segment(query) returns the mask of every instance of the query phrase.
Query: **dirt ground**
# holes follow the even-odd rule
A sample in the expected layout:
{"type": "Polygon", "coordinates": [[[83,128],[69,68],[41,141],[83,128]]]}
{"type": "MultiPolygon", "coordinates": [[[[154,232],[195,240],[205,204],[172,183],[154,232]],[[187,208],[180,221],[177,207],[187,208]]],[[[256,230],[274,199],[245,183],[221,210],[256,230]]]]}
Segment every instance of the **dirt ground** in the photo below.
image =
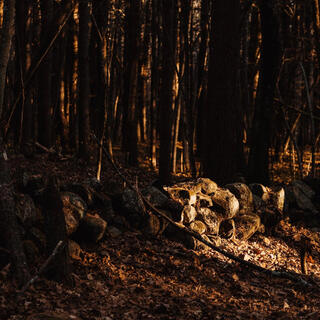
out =
{"type": "MultiPolygon", "coordinates": [[[[56,320],[61,319],[103,319],[108,320],[163,319],[320,319],[319,295],[320,291],[320,247],[316,241],[312,248],[312,256],[308,259],[309,275],[301,275],[298,240],[299,235],[317,238],[320,234],[319,230],[309,230],[301,224],[294,224],[288,219],[284,219],[272,235],[256,234],[249,240],[236,244],[228,240],[222,240],[221,248],[243,259],[268,269],[291,272],[298,281],[266,275],[235,262],[210,249],[196,250],[188,250],[184,246],[163,237],[149,237],[137,230],[123,230],[119,236],[106,235],[98,244],[82,246],[80,258],[72,261],[72,285],[59,284],[41,277],[21,295],[11,278],[9,265],[0,271],[0,319],[56,320]]],[[[20,170],[30,170],[34,172],[49,172],[54,173],[66,180],[78,181],[87,177],[95,177],[95,166],[86,166],[80,161],[72,159],[59,159],[43,155],[33,159],[25,159],[21,156],[12,159],[12,166],[15,174],[20,170]]],[[[132,169],[121,167],[122,172],[134,182],[138,176],[140,185],[146,185],[156,178],[156,174],[144,168],[132,169]]],[[[115,174],[110,166],[103,167],[102,182],[107,188],[107,184],[121,184],[121,179],[115,174]]],[[[36,259],[31,266],[31,271],[34,275],[41,266],[43,259],[36,259]]]]}

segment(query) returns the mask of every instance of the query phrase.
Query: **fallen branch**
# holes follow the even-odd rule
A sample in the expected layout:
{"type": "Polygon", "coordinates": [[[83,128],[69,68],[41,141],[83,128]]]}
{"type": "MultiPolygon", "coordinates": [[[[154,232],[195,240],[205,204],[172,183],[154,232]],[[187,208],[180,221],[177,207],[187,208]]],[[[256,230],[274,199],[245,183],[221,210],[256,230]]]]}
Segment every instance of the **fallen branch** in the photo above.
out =
{"type": "MultiPolygon", "coordinates": [[[[195,232],[188,228],[184,225],[176,222],[166,215],[165,213],[158,209],[147,199],[140,193],[137,187],[130,183],[124,175],[120,171],[116,166],[109,156],[105,148],[103,146],[103,150],[108,159],[116,171],[120,176],[127,184],[131,189],[137,192],[139,198],[156,214],[161,217],[180,230],[189,235],[195,238],[210,248],[226,257],[243,265],[268,275],[276,277],[285,278],[293,281],[301,285],[309,287],[313,285],[303,279],[298,275],[282,271],[270,270],[257,265],[248,261],[246,261],[222,249],[221,249],[205,239],[199,234],[195,232]]],[[[98,144],[99,143],[98,139],[93,135],[98,144]]]]}
{"type": "Polygon", "coordinates": [[[55,154],[56,152],[53,148],[52,146],[50,149],[49,149],[37,142],[35,142],[35,146],[36,146],[40,149],[46,152],[47,153],[51,154],[55,154]]]}
{"type": "Polygon", "coordinates": [[[48,266],[53,260],[58,253],[63,249],[66,244],[66,242],[64,241],[59,241],[54,249],[52,253],[43,264],[39,270],[34,277],[29,280],[23,287],[19,292],[19,294],[23,294],[28,288],[31,285],[36,281],[45,270],[48,266]]]}

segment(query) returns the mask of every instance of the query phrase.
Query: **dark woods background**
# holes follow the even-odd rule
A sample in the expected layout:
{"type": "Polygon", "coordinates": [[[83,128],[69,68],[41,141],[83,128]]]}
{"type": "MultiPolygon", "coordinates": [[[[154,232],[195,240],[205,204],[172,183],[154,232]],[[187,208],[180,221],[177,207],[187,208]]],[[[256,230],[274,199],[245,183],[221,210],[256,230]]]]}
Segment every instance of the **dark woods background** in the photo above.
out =
{"type": "Polygon", "coordinates": [[[137,166],[142,160],[159,170],[162,183],[169,183],[171,174],[180,171],[207,176],[220,183],[228,181],[241,174],[251,181],[269,182],[276,169],[276,165],[283,161],[291,164],[291,173],[295,175],[315,175],[317,146],[319,142],[319,97],[320,25],[318,0],[258,0],[254,1],[236,0],[138,0],[97,0],[93,1],[69,0],[0,0],[1,17],[0,70],[0,104],[1,134],[7,145],[29,156],[40,150],[38,144],[48,149],[52,147],[64,154],[74,154],[86,160],[99,157],[99,148],[92,134],[102,141],[111,155],[120,146],[129,165],[137,166]]]}

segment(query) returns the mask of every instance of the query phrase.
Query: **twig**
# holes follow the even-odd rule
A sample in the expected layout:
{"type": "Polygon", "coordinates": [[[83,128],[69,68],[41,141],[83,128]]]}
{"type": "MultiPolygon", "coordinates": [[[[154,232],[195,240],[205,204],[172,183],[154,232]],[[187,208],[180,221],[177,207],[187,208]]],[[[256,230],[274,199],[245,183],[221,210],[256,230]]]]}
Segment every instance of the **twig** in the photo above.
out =
{"type": "Polygon", "coordinates": [[[28,281],[19,292],[19,294],[23,294],[28,288],[31,285],[37,280],[47,267],[53,260],[55,256],[59,253],[59,251],[63,249],[66,244],[66,241],[59,241],[54,249],[52,253],[43,264],[35,276],[28,281]]]}
{"type": "Polygon", "coordinates": [[[53,148],[51,148],[49,149],[37,142],[35,142],[35,144],[37,147],[50,154],[52,154],[56,153],[53,148]]]}
{"type": "MultiPolygon", "coordinates": [[[[155,207],[150,201],[139,192],[138,188],[131,184],[127,179],[120,171],[116,166],[109,156],[105,148],[103,146],[103,151],[109,160],[116,171],[120,176],[128,185],[132,189],[138,193],[138,197],[142,199],[145,204],[155,213],[173,225],[180,230],[191,236],[195,238],[206,245],[210,248],[219,253],[232,260],[242,264],[248,267],[261,272],[268,275],[277,277],[284,278],[294,281],[301,285],[309,287],[312,285],[300,277],[293,274],[287,272],[277,271],[270,270],[257,265],[248,261],[246,261],[214,245],[210,242],[206,240],[199,234],[193,231],[184,225],[174,221],[163,212],[155,207]]],[[[93,136],[98,143],[98,139],[93,135],[93,136]]]]}

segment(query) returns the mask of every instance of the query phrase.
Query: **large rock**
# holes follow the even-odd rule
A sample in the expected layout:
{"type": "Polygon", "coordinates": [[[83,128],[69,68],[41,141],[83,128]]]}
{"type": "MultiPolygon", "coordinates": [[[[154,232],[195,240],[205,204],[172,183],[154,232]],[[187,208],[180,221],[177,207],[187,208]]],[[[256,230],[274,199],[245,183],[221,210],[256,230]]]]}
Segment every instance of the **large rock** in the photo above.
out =
{"type": "Polygon", "coordinates": [[[87,205],[84,201],[79,195],[69,192],[62,192],[61,194],[61,198],[63,205],[63,212],[65,216],[67,234],[68,236],[75,232],[77,229],[79,225],[80,220],[84,218],[87,210],[87,205]]]}
{"type": "Polygon", "coordinates": [[[292,182],[291,186],[291,190],[293,194],[297,207],[303,210],[307,210],[314,214],[318,214],[319,212],[312,202],[312,198],[314,197],[315,193],[307,184],[302,181],[298,180],[292,182]]]}

